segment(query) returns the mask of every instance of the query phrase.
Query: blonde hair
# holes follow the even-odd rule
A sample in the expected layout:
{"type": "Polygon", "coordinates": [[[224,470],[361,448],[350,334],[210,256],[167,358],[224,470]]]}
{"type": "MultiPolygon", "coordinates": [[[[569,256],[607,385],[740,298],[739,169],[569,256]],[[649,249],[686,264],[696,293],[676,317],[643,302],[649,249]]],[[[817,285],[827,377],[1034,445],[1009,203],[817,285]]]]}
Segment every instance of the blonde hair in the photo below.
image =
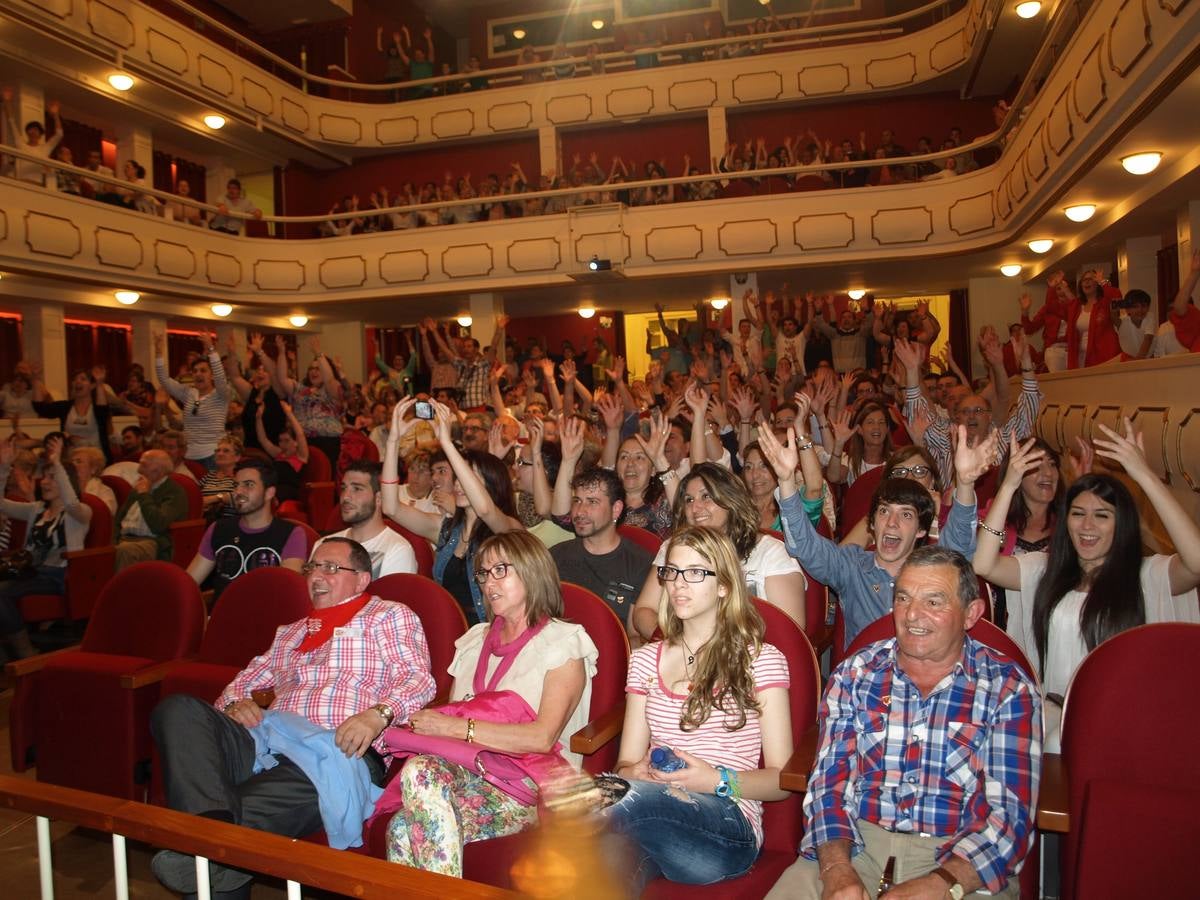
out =
{"type": "MultiPolygon", "coordinates": [[[[736,717],[734,723],[725,725],[728,731],[737,731],[746,725],[747,710],[760,711],[751,667],[762,647],[765,626],[746,589],[745,579],[734,544],[726,535],[712,528],[688,526],[673,533],[666,546],[666,560],[674,547],[688,547],[705,559],[716,573],[718,585],[726,590],[718,600],[717,619],[714,633],[698,655],[697,669],[680,719],[681,731],[694,730],[705,722],[714,709],[736,717]]],[[[664,586],[659,606],[659,626],[668,644],[680,644],[684,625],[675,613],[664,586]]]]}
{"type": "MultiPolygon", "coordinates": [[[[497,561],[506,563],[511,566],[524,585],[526,593],[526,616],[528,626],[533,627],[546,618],[560,618],[563,614],[563,602],[558,572],[553,559],[543,543],[527,531],[515,530],[492,535],[481,543],[474,557],[480,567],[487,554],[491,554],[497,561]]],[[[493,614],[485,599],[488,621],[492,620],[493,614]]],[[[474,577],[476,573],[470,572],[469,577],[474,577]]]]}
{"type": "Polygon", "coordinates": [[[106,467],[106,461],[102,451],[96,447],[86,446],[75,448],[71,453],[72,460],[77,457],[82,457],[86,459],[93,471],[93,476],[97,476],[106,467]]]}
{"type": "Polygon", "coordinates": [[[218,439],[217,445],[226,444],[230,445],[234,451],[239,457],[242,455],[244,448],[243,442],[237,435],[227,432],[218,439]]]}

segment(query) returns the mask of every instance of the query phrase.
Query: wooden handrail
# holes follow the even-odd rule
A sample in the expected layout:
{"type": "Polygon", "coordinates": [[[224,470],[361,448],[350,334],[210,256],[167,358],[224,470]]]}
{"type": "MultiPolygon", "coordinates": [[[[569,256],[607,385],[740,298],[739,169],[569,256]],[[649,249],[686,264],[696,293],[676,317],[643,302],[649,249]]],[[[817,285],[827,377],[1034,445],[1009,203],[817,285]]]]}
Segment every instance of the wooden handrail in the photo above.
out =
{"type": "Polygon", "coordinates": [[[80,650],[81,644],[75,644],[52,652],[39,654],[22,659],[11,661],[5,664],[4,670],[6,674],[18,678],[24,677],[41,670],[48,662],[60,656],[80,650]]]}
{"type": "Polygon", "coordinates": [[[36,782],[11,776],[0,776],[0,803],[2,807],[76,824],[186,853],[204,856],[215,862],[259,872],[364,900],[395,900],[397,896],[443,900],[447,898],[513,898],[519,895],[485,884],[461,880],[315,844],[305,844],[301,853],[293,839],[127,800],[36,782]]]}

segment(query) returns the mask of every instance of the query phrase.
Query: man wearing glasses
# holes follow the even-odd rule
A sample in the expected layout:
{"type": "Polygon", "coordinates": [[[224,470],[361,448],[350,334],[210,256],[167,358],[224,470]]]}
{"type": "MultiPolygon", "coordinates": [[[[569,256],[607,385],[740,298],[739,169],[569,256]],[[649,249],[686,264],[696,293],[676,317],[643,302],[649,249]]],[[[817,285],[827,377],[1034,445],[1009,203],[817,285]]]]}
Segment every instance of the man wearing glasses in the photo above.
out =
{"type": "MultiPolygon", "coordinates": [[[[306,618],[280,628],[270,648],[241,671],[212,704],[183,694],[169,696],[153,712],[151,727],[161,755],[168,806],[176,810],[297,838],[324,827],[335,849],[360,845],[362,824],[373,808],[390,759],[381,736],[387,725],[403,723],[435,693],[428,648],[421,623],[407,606],[370,596],[371,559],[361,544],[346,538],[327,538],[303,567],[314,612],[306,618]],[[270,708],[264,711],[251,697],[254,692],[274,690],[270,708]]],[[[170,889],[183,893],[196,892],[194,857],[164,850],[153,859],[154,874],[170,889]]],[[[250,872],[210,865],[211,888],[215,893],[241,891],[253,878],[250,872]]]]}

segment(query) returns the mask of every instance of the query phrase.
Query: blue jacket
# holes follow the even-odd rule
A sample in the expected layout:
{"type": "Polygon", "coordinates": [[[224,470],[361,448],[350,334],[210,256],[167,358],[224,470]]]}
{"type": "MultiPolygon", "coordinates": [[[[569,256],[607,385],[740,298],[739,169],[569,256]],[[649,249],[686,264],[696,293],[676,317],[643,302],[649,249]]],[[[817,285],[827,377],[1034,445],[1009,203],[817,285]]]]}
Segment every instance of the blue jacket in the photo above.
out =
{"type": "Polygon", "coordinates": [[[362,759],[345,755],[334,743],[334,732],[323,728],[298,714],[284,711],[266,710],[259,726],[248,729],[254,740],[257,757],[254,768],[255,774],[274,767],[279,763],[273,754],[284,755],[301,769],[317,789],[320,810],[329,845],[335,849],[345,849],[362,845],[362,824],[372,813],[382,790],[371,782],[368,767],[362,759]]]}

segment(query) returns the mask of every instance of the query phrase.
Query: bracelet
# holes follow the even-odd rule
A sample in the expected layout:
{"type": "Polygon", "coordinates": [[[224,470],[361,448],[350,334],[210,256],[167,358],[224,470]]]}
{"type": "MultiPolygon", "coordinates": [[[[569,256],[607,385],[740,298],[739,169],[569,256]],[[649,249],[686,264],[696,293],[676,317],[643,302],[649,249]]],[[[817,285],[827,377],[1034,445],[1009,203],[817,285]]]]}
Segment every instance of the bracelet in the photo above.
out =
{"type": "Polygon", "coordinates": [[[467,743],[474,743],[475,721],[473,718],[468,718],[467,721],[466,739],[467,743]]]}
{"type": "Polygon", "coordinates": [[[798,443],[796,450],[799,452],[804,452],[810,450],[814,447],[814,442],[810,439],[803,443],[798,443]]]}
{"type": "Polygon", "coordinates": [[[819,876],[823,875],[828,871],[839,866],[846,865],[853,865],[849,860],[840,860],[835,862],[829,863],[819,869],[819,876]]]}
{"type": "Polygon", "coordinates": [[[672,469],[668,469],[661,472],[656,473],[660,478],[660,480],[669,480],[678,476],[677,470],[672,469]]]}
{"type": "Polygon", "coordinates": [[[393,480],[380,479],[380,484],[399,484],[401,480],[397,479],[393,480]]]}
{"type": "Polygon", "coordinates": [[[978,527],[993,535],[1002,541],[1006,538],[1006,530],[998,530],[990,526],[982,520],[978,522],[978,527]]]}

